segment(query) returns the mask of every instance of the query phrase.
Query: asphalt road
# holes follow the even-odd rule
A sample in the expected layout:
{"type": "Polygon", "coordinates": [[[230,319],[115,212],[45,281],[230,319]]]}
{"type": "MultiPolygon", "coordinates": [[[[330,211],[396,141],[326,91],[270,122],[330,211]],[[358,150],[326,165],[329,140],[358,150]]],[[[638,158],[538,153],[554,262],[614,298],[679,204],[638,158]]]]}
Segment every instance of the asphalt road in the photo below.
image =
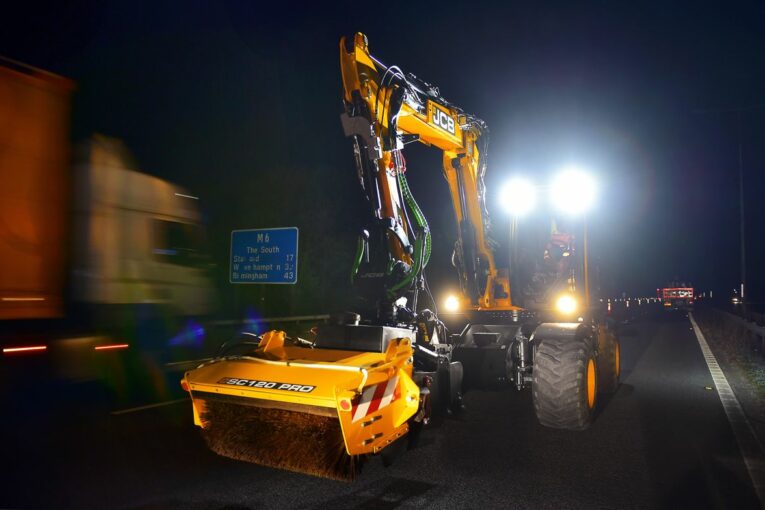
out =
{"type": "MultiPolygon", "coordinates": [[[[267,508],[556,508],[760,508],[728,422],[711,379],[688,319],[681,315],[647,318],[627,328],[622,338],[623,373],[621,389],[603,405],[595,425],[583,433],[545,429],[535,422],[529,391],[474,392],[466,394],[467,414],[423,435],[419,449],[405,452],[392,467],[384,468],[379,458],[368,462],[356,483],[343,483],[278,471],[222,458],[208,451],[192,422],[190,404],[183,402],[118,415],[110,414],[118,406],[97,390],[81,387],[64,391],[35,383],[35,373],[3,397],[1,454],[2,464],[0,508],[248,509],[267,508]]],[[[171,400],[183,395],[174,389],[165,396],[171,400]]]]}

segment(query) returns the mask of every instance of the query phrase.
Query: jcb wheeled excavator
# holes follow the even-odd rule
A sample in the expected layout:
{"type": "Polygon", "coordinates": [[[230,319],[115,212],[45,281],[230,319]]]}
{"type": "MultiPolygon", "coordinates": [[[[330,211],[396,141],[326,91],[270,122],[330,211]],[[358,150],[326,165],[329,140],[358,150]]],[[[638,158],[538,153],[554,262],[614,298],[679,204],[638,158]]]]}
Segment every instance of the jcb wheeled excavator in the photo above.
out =
{"type": "MultiPolygon", "coordinates": [[[[370,54],[366,37],[358,33],[340,40],[344,111],[340,117],[346,137],[350,137],[359,181],[371,208],[371,220],[360,235],[352,272],[353,282],[370,307],[364,317],[354,313],[337,314],[333,323],[318,325],[311,339],[291,338],[281,331],[271,331],[186,373],[180,384],[190,393],[195,424],[201,427],[210,448],[223,456],[336,479],[353,479],[362,459],[406,442],[412,446],[423,427],[461,409],[464,389],[510,383],[521,389],[531,386],[536,414],[542,426],[580,430],[590,426],[599,392],[616,390],[619,376],[619,345],[610,329],[587,311],[543,323],[545,314],[513,305],[509,270],[497,269],[484,200],[488,130],[484,122],[444,100],[437,88],[394,66],[386,66],[370,54]],[[461,283],[461,305],[471,319],[460,334],[449,335],[437,314],[417,305],[420,292],[429,293],[424,274],[432,248],[428,224],[407,183],[404,145],[416,141],[443,151],[443,173],[447,181],[458,227],[453,259],[461,283]]],[[[580,296],[579,273],[566,266],[554,281],[563,282],[565,292],[580,296]]],[[[576,248],[571,237],[554,231],[553,241],[564,243],[571,262],[576,248]]]]}

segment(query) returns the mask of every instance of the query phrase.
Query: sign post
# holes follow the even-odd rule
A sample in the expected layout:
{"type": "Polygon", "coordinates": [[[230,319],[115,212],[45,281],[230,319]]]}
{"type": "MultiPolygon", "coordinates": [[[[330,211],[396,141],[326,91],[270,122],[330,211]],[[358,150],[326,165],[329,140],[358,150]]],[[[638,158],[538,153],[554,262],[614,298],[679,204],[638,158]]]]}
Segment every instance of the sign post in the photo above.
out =
{"type": "Polygon", "coordinates": [[[298,244],[298,227],[292,227],[282,228],[237,230],[231,232],[230,284],[297,284],[298,244]]]}

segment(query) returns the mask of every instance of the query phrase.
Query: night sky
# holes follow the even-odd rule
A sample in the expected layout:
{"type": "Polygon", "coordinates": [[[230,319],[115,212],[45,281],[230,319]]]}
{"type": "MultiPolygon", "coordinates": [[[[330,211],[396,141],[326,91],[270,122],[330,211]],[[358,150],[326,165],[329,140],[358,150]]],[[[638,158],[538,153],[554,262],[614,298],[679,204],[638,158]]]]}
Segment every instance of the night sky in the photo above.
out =
{"type": "MultiPolygon", "coordinates": [[[[541,183],[562,164],[579,164],[596,174],[600,183],[598,206],[590,217],[594,253],[599,259],[607,294],[651,295],[675,276],[725,296],[737,285],[739,272],[738,143],[742,142],[745,173],[748,274],[752,301],[765,301],[765,271],[760,267],[765,245],[759,229],[765,214],[760,198],[765,190],[765,9],[755,4],[714,3],[514,2],[393,2],[269,3],[220,1],[216,2],[61,2],[53,6],[30,3],[6,19],[0,37],[1,54],[75,79],[72,140],[97,132],[124,139],[145,172],[179,183],[200,196],[210,230],[210,251],[220,268],[221,302],[238,306],[260,299],[263,313],[326,312],[321,306],[345,306],[355,235],[366,220],[364,203],[356,182],[350,147],[340,128],[341,88],[338,55],[339,36],[358,30],[367,34],[373,55],[438,86],[447,100],[484,119],[491,128],[487,199],[498,241],[503,241],[508,225],[495,197],[507,176],[521,173],[541,183]],[[298,287],[231,289],[226,281],[229,233],[234,228],[294,226],[301,227],[301,273],[298,287]],[[710,111],[744,106],[739,131],[736,114],[710,111]]],[[[408,146],[408,177],[434,231],[435,246],[431,282],[437,290],[457,285],[449,263],[455,229],[437,149],[408,146]]]]}

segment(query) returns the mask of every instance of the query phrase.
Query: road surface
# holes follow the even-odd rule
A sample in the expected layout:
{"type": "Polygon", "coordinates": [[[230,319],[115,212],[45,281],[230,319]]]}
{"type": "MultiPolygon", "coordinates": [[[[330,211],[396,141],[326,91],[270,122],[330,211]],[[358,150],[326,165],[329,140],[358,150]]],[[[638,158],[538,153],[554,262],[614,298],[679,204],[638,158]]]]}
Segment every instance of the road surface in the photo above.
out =
{"type": "Polygon", "coordinates": [[[28,380],[16,380],[12,392],[3,398],[1,458],[3,463],[0,508],[244,509],[275,508],[551,508],[760,508],[758,500],[710,375],[687,317],[658,315],[631,325],[622,337],[623,376],[620,390],[604,404],[593,428],[581,433],[546,429],[536,423],[529,392],[503,391],[467,393],[467,414],[423,435],[419,450],[405,452],[392,467],[384,468],[379,458],[368,462],[356,483],[343,483],[283,472],[218,457],[207,450],[192,422],[190,403],[171,401],[184,396],[178,389],[166,395],[166,405],[112,415],[119,407],[98,391],[83,385],[65,390],[35,383],[35,372],[26,373],[28,380]]]}

